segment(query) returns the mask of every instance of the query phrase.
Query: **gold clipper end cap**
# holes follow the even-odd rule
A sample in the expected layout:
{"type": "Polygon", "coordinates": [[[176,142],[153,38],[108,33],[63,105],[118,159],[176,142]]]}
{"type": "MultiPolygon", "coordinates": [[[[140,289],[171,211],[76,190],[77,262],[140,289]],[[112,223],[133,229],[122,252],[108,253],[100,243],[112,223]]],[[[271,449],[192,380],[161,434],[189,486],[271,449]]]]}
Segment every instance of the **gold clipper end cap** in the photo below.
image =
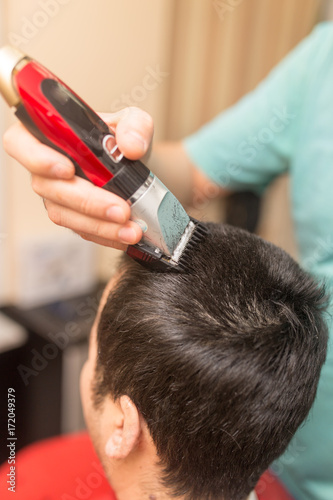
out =
{"type": "Polygon", "coordinates": [[[12,75],[13,71],[19,62],[27,56],[16,48],[9,46],[5,46],[0,49],[0,92],[10,107],[17,107],[20,102],[20,99],[13,85],[12,79],[12,75]]]}

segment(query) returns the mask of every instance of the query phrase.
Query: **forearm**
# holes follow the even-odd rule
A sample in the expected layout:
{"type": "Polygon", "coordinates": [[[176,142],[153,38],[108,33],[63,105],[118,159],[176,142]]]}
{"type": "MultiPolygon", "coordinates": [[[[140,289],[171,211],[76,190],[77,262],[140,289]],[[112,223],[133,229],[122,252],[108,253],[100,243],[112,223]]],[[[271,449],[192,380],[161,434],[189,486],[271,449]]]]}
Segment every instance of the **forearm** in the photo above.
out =
{"type": "Polygon", "coordinates": [[[193,207],[194,201],[203,200],[226,193],[227,191],[219,188],[215,185],[192,163],[180,141],[168,142],[161,142],[154,145],[148,163],[149,167],[157,176],[179,200],[185,207],[193,207]]]}
{"type": "Polygon", "coordinates": [[[149,167],[153,172],[184,205],[190,205],[192,201],[193,189],[193,168],[180,142],[161,142],[154,145],[148,163],[149,167]]]}

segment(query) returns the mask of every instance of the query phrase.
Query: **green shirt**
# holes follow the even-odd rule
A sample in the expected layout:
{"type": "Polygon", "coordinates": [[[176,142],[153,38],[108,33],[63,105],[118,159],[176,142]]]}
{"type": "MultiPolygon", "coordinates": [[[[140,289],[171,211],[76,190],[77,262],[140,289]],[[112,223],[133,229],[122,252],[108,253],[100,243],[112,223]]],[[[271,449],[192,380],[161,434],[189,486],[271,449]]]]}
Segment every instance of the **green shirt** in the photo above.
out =
{"type": "MultiPolygon", "coordinates": [[[[184,140],[184,146],[190,158],[213,181],[232,190],[251,189],[260,193],[280,174],[288,172],[291,180],[291,195],[292,213],[302,266],[333,287],[333,23],[327,22],[320,25],[281,62],[256,89],[194,134],[184,140]]],[[[333,347],[330,347],[327,360],[322,373],[315,404],[306,423],[297,432],[288,450],[272,467],[277,474],[297,500],[333,500],[333,347]]]]}

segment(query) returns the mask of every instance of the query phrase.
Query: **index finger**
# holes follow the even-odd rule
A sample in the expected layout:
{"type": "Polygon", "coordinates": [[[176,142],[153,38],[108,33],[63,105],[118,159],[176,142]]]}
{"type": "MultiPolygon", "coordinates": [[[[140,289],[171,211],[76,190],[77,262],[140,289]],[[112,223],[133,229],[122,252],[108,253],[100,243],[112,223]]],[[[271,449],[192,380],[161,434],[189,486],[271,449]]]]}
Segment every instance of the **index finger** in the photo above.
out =
{"type": "Polygon", "coordinates": [[[73,177],[75,173],[74,165],[68,158],[50,147],[43,144],[34,137],[22,124],[18,122],[8,129],[5,133],[3,139],[4,147],[6,152],[20,163],[33,174],[51,178],[58,178],[69,179],[73,177]]]}
{"type": "Polygon", "coordinates": [[[130,218],[130,207],[127,201],[113,193],[99,187],[88,181],[77,176],[70,180],[50,179],[40,176],[32,176],[32,186],[35,192],[45,199],[57,204],[88,216],[112,221],[123,224],[130,218]]]}

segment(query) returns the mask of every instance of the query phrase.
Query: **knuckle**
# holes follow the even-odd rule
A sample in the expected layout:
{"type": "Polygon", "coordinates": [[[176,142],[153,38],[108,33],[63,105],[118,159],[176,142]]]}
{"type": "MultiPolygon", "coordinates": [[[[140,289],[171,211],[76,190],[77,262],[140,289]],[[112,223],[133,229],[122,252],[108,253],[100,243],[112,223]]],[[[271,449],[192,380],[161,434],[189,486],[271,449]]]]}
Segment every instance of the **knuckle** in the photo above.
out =
{"type": "Polygon", "coordinates": [[[78,232],[77,234],[83,239],[83,240],[92,242],[93,240],[93,239],[89,234],[85,233],[78,232]]]}
{"type": "Polygon", "coordinates": [[[44,198],[43,199],[43,203],[46,210],[48,210],[52,203],[52,202],[44,198]]]}
{"type": "Polygon", "coordinates": [[[125,108],[123,108],[127,110],[127,115],[128,113],[133,114],[142,114],[140,113],[144,111],[142,110],[138,107],[134,106],[129,106],[125,108]]]}
{"type": "Polygon", "coordinates": [[[143,111],[143,113],[142,117],[146,124],[147,128],[153,129],[154,128],[154,124],[153,119],[151,115],[145,111],[143,111]]]}
{"type": "Polygon", "coordinates": [[[80,201],[80,212],[86,215],[88,215],[90,212],[91,203],[88,197],[87,198],[83,197],[80,201]]]}
{"type": "Polygon", "coordinates": [[[153,128],[154,124],[152,116],[147,112],[140,108],[132,106],[128,108],[130,112],[131,115],[136,118],[140,118],[141,121],[148,127],[153,128]]]}
{"type": "Polygon", "coordinates": [[[115,234],[117,231],[116,227],[119,227],[115,224],[107,224],[103,221],[96,220],[94,224],[93,228],[90,229],[90,233],[94,235],[95,238],[101,239],[105,239],[109,240],[115,238],[115,234]]]}
{"type": "Polygon", "coordinates": [[[41,191],[40,180],[38,176],[32,175],[31,180],[31,184],[32,188],[35,192],[36,194],[41,195],[41,191]]]}
{"type": "Polygon", "coordinates": [[[29,155],[27,155],[24,161],[24,166],[32,173],[42,175],[46,174],[49,166],[48,162],[41,153],[43,153],[43,150],[39,144],[37,147],[33,146],[29,155]]]}
{"type": "Polygon", "coordinates": [[[46,205],[47,213],[48,211],[48,216],[51,221],[57,225],[63,225],[62,216],[61,217],[61,212],[58,207],[50,203],[46,205]]]}
{"type": "Polygon", "coordinates": [[[105,236],[105,227],[103,232],[103,223],[96,221],[94,225],[93,232],[94,235],[98,237],[101,237],[105,236]]]}

